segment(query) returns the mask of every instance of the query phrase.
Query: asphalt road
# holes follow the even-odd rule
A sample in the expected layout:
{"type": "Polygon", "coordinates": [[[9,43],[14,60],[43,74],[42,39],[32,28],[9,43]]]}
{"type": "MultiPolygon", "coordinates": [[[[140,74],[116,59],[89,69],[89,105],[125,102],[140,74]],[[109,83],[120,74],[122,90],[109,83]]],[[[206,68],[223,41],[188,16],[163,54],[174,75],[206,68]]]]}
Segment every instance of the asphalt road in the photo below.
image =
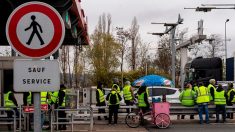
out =
{"type": "Polygon", "coordinates": [[[224,123],[226,124],[218,123],[213,123],[209,124],[201,124],[203,125],[197,124],[172,124],[169,128],[165,129],[160,129],[155,126],[151,125],[149,125],[146,127],[145,128],[150,132],[234,132],[235,127],[235,123],[224,123]]]}

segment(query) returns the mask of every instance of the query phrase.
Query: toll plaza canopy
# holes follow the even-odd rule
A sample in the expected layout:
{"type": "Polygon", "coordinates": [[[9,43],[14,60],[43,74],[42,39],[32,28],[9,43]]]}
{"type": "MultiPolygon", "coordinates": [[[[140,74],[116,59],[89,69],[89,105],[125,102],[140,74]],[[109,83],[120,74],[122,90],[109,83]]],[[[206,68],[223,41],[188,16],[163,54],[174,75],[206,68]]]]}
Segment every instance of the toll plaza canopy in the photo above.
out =
{"type": "MultiPolygon", "coordinates": [[[[38,1],[47,3],[48,4],[54,7],[61,15],[65,24],[66,29],[65,34],[65,38],[62,44],[65,45],[89,45],[89,41],[88,32],[87,22],[84,11],[81,7],[81,0],[38,0],[38,1]]],[[[9,16],[15,8],[22,4],[26,2],[35,1],[33,0],[0,0],[0,14],[1,18],[0,25],[0,46],[7,46],[9,45],[6,38],[6,34],[5,29],[7,20],[9,16]]]]}

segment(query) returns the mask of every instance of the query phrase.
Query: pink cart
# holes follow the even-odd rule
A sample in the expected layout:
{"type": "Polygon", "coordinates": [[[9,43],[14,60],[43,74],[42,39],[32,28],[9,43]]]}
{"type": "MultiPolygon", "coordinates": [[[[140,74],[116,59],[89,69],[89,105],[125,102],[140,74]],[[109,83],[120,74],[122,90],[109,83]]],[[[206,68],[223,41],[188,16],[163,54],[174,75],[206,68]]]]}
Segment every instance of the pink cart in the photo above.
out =
{"type": "Polygon", "coordinates": [[[157,103],[153,103],[152,109],[152,113],[153,117],[152,120],[153,124],[154,124],[160,128],[168,128],[171,122],[170,118],[169,114],[170,116],[170,109],[169,111],[170,105],[168,102],[159,102],[157,103]]]}

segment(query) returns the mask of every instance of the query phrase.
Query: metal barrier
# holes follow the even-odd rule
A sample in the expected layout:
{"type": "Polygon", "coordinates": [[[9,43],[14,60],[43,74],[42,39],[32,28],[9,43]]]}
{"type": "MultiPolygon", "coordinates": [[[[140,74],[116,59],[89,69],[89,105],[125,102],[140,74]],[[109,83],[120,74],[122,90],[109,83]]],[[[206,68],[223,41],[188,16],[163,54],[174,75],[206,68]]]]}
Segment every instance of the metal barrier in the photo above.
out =
{"type": "MultiPolygon", "coordinates": [[[[197,105],[196,105],[192,107],[188,107],[180,105],[174,105],[170,107],[170,114],[173,115],[181,115],[179,114],[187,115],[194,114],[198,114],[198,109],[197,105]]],[[[235,106],[226,106],[226,113],[235,113],[235,106]]],[[[215,114],[216,112],[215,107],[217,106],[213,105],[209,105],[208,107],[210,115],[211,114],[215,114]]]]}
{"type": "MultiPolygon", "coordinates": [[[[127,113],[126,114],[126,109],[130,109],[130,112],[132,108],[133,109],[139,108],[135,105],[129,106],[122,106],[122,105],[119,107],[119,111],[118,116],[125,116],[129,113],[127,113]],[[123,112],[124,110],[125,112],[123,112]]],[[[108,106],[92,106],[92,107],[95,112],[99,110],[97,109],[104,109],[108,110],[108,106]]],[[[109,116],[108,112],[106,113],[97,113],[93,114],[94,117],[103,116],[109,116]]]]}
{"type": "MultiPolygon", "coordinates": [[[[71,125],[71,131],[73,132],[74,130],[74,124],[90,124],[90,129],[88,130],[92,131],[94,122],[93,121],[93,111],[92,107],[88,106],[83,106],[76,109],[60,109],[62,108],[54,109],[51,113],[51,132],[53,131],[53,125],[56,125],[56,130],[58,130],[58,125],[61,124],[66,124],[71,125]],[[58,113],[61,111],[65,111],[67,115],[66,118],[60,118],[58,113]],[[81,116],[84,117],[88,117],[86,118],[91,120],[87,121],[77,121],[81,116]],[[88,111],[89,114],[83,114],[79,115],[78,113],[82,111],[88,111]],[[63,122],[61,120],[67,120],[63,122]]],[[[85,119],[83,118],[82,118],[83,120],[85,119]]]]}
{"type": "Polygon", "coordinates": [[[13,113],[13,118],[14,119],[10,118],[5,117],[7,118],[3,117],[5,118],[0,118],[0,124],[8,124],[12,125],[13,123],[14,132],[16,131],[16,114],[14,109],[12,108],[8,109],[10,108],[0,107],[0,111],[6,112],[7,111],[12,111],[13,113]],[[13,120],[13,122],[9,122],[12,121],[13,120]],[[5,122],[2,122],[3,121],[5,122]]]}

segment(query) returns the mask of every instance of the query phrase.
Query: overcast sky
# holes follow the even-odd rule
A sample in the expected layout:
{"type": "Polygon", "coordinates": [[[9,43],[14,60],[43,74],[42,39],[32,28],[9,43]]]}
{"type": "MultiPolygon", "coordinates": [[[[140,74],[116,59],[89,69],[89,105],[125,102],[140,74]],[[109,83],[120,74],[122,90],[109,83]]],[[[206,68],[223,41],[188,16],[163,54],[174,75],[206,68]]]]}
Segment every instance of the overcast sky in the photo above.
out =
{"type": "Polygon", "coordinates": [[[129,28],[132,20],[135,15],[140,26],[140,33],[142,38],[144,42],[148,43],[150,42],[155,46],[159,38],[159,37],[147,34],[147,32],[162,32],[166,29],[161,25],[152,25],[151,22],[173,22],[173,23],[177,21],[178,13],[184,20],[183,24],[179,26],[179,30],[189,27],[189,32],[188,36],[190,36],[197,33],[197,21],[203,18],[204,22],[204,35],[217,34],[221,34],[224,40],[225,27],[225,23],[226,19],[231,19],[227,24],[227,38],[231,38],[231,41],[227,42],[228,51],[228,57],[231,57],[233,52],[235,51],[235,44],[233,44],[235,41],[235,10],[232,9],[228,10],[212,10],[212,12],[205,13],[201,12],[195,12],[195,10],[185,10],[184,7],[196,7],[202,4],[235,4],[235,0],[82,0],[82,6],[88,19],[88,23],[89,33],[93,33],[94,29],[97,24],[99,16],[103,13],[110,13],[112,16],[112,25],[113,29],[118,26],[119,27],[129,28]]]}

